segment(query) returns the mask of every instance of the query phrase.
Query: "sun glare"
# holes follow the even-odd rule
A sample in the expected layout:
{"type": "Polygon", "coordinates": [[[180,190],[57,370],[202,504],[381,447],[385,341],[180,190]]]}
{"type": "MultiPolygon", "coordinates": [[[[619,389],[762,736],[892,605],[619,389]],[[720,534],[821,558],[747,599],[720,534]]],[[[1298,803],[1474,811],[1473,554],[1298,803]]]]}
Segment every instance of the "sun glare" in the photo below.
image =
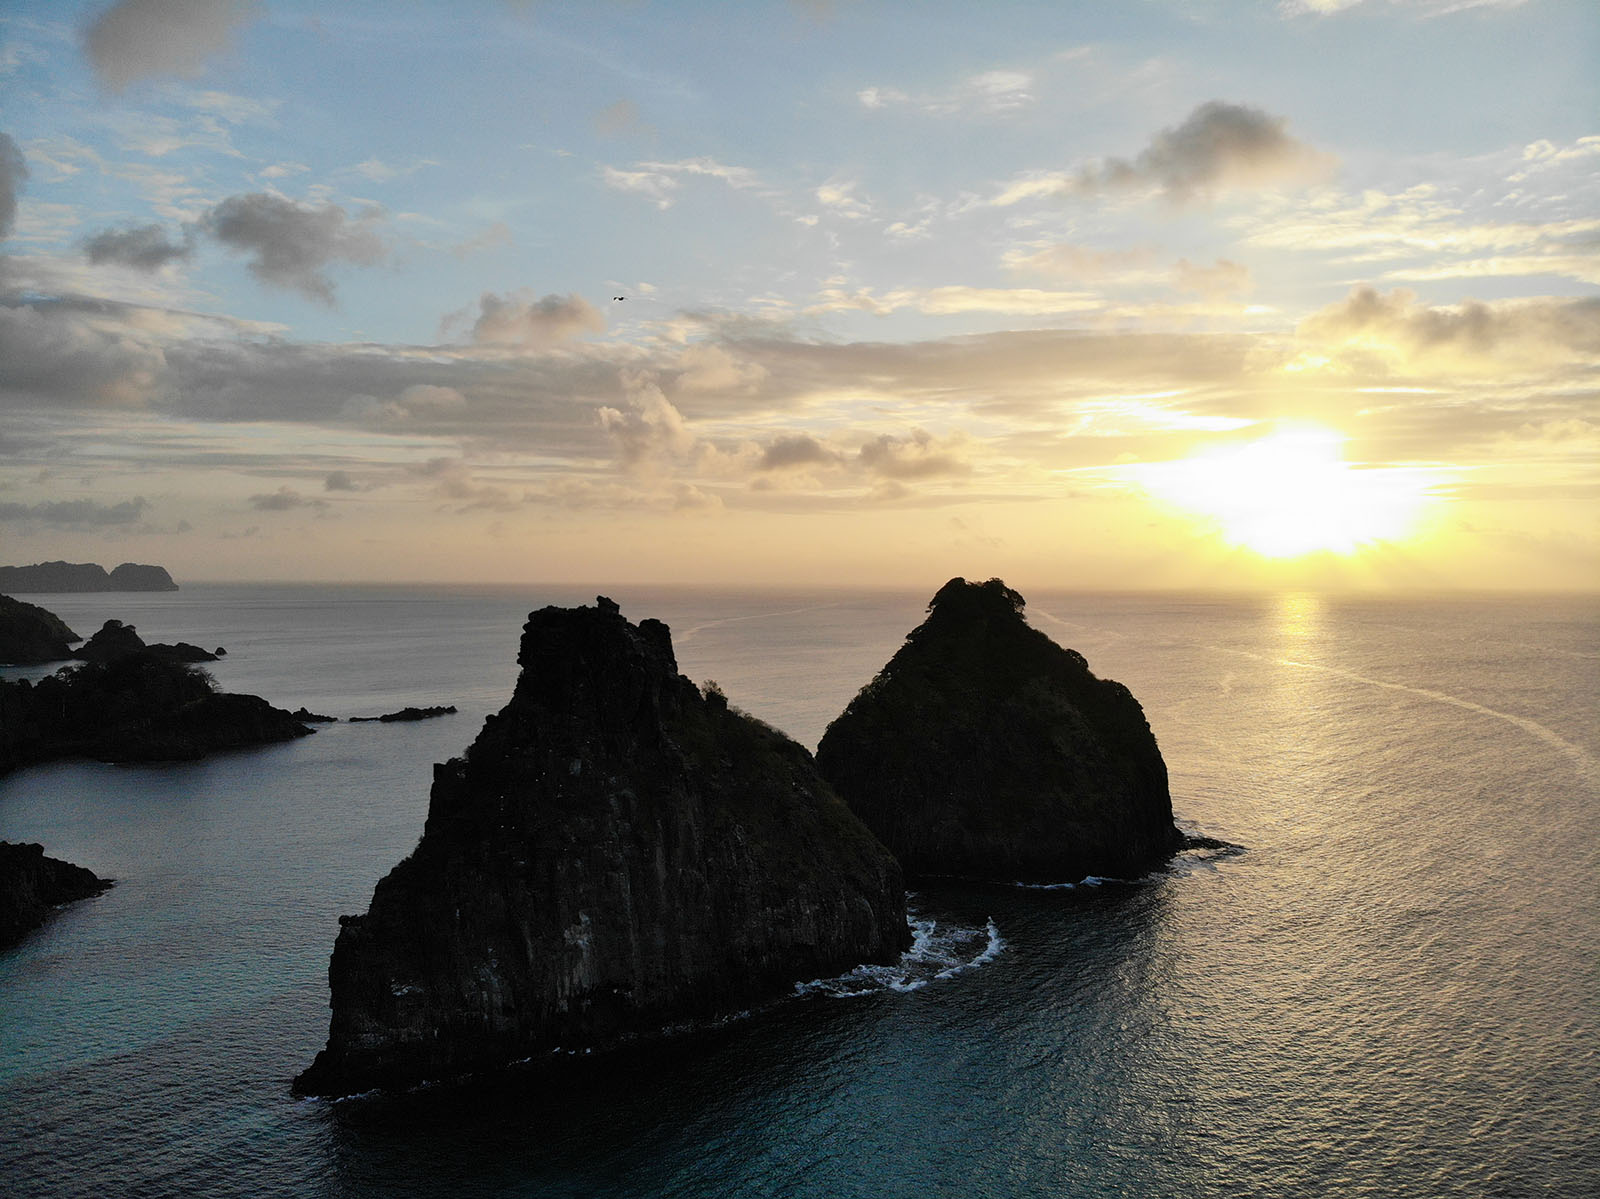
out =
{"type": "Polygon", "coordinates": [[[1427,494],[1418,471],[1404,468],[1360,468],[1344,460],[1345,435],[1323,426],[1287,426],[1246,445],[1204,452],[1180,461],[1150,465],[1141,472],[1141,481],[1154,494],[1190,512],[1216,521],[1227,541],[1271,558],[1290,558],[1323,551],[1349,556],[1366,545],[1403,538],[1410,531],[1427,494]]]}

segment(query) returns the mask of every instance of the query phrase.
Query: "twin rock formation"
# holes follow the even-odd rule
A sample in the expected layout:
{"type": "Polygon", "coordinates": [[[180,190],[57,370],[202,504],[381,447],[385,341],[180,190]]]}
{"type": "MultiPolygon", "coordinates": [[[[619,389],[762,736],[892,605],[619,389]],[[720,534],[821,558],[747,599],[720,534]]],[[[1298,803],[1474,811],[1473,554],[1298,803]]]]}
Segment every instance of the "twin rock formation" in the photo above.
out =
{"type": "Polygon", "coordinates": [[[552,1050],[605,1046],[740,1009],[790,990],[795,982],[895,960],[908,944],[902,873],[1011,880],[1141,872],[1178,848],[1164,766],[1139,706],[1121,685],[1094,679],[1083,660],[1025,625],[1021,597],[996,580],[977,585],[954,579],[935,596],[927,622],[827,731],[817,756],[678,674],[667,626],[653,619],[630,624],[614,603],[534,612],[523,630],[519,680],[509,704],[489,720],[465,756],[436,767],[425,831],[416,850],[378,883],[367,915],[342,918],[330,968],[332,1018],[328,1045],[294,1084],[300,1093],[340,1095],[488,1069],[552,1050]]]}

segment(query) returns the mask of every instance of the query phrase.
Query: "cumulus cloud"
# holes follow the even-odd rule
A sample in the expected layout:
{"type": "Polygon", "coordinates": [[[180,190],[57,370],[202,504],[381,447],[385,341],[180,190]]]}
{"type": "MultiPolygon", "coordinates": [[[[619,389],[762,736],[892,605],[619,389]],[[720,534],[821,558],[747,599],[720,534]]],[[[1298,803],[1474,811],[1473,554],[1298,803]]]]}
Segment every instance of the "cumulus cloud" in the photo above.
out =
{"type": "Polygon", "coordinates": [[[680,356],[678,364],[683,372],[677,376],[675,387],[679,392],[754,392],[766,377],[766,370],[758,364],[737,358],[722,346],[708,342],[696,342],[686,347],[680,356]]]}
{"type": "Polygon", "coordinates": [[[1600,357],[1600,299],[1539,299],[1488,303],[1472,300],[1451,308],[1428,307],[1407,289],[1397,289],[1385,295],[1370,287],[1358,287],[1344,300],[1309,317],[1298,329],[1303,341],[1368,354],[1394,367],[1426,362],[1431,366],[1486,370],[1520,368],[1539,363],[1572,364],[1577,356],[1600,357]]]}
{"type": "Polygon", "coordinates": [[[596,410],[599,424],[614,440],[622,466],[631,470],[645,470],[687,456],[694,447],[696,439],[683,416],[665,397],[652,377],[641,375],[628,375],[627,382],[629,394],[627,411],[606,405],[596,410]]]}
{"type": "Polygon", "coordinates": [[[18,194],[29,172],[24,157],[13,139],[4,132],[0,132],[0,241],[9,236],[15,222],[18,194]]]}
{"type": "Polygon", "coordinates": [[[148,272],[153,272],[172,262],[191,256],[192,246],[187,242],[171,242],[161,225],[152,224],[121,229],[107,229],[88,238],[84,244],[85,253],[91,263],[98,265],[109,264],[121,265],[148,272]]]}
{"type": "MultiPolygon", "coordinates": [[[[504,345],[537,348],[553,346],[587,333],[602,333],[606,327],[605,317],[585,299],[575,294],[560,295],[550,294],[536,300],[529,292],[523,291],[502,296],[486,292],[480,296],[477,316],[472,318],[471,341],[484,345],[504,345]]],[[[470,308],[466,314],[456,314],[446,320],[447,328],[471,316],[470,308]]]]}
{"type": "Polygon", "coordinates": [[[434,495],[460,505],[456,510],[460,512],[475,511],[509,511],[521,505],[522,497],[511,489],[495,485],[479,483],[474,477],[471,467],[463,458],[437,457],[408,467],[408,473],[432,482],[434,495]]]}
{"type": "Polygon", "coordinates": [[[90,500],[50,501],[30,505],[18,503],[0,503],[0,522],[30,523],[80,529],[128,525],[136,523],[149,506],[143,496],[112,504],[105,504],[90,500]]]}
{"type": "Polygon", "coordinates": [[[336,260],[369,266],[383,260],[388,250],[372,228],[379,215],[371,210],[353,219],[341,207],[331,204],[320,207],[302,204],[268,192],[234,195],[211,209],[204,219],[204,228],[227,247],[254,255],[249,269],[264,283],[297,291],[309,298],[332,305],[335,291],[324,270],[336,260]]]}
{"type": "Polygon", "coordinates": [[[209,58],[228,47],[236,30],[254,17],[258,6],[249,0],[123,0],[106,10],[83,30],[83,45],[100,83],[116,92],[141,79],[164,75],[199,76],[209,58]]]}
{"type": "Polygon", "coordinates": [[[906,438],[883,434],[865,443],[858,452],[858,459],[862,466],[882,478],[899,481],[965,474],[971,468],[960,455],[958,442],[940,443],[925,431],[918,429],[906,438]]]}
{"type": "Polygon", "coordinates": [[[1212,100],[1197,107],[1180,125],[1159,131],[1135,159],[1110,158],[1068,174],[1057,173],[1025,177],[1008,186],[992,203],[1003,207],[1034,197],[1062,194],[1089,194],[1113,190],[1154,190],[1176,204],[1206,199],[1223,190],[1315,181],[1330,172],[1335,160],[1287,134],[1286,120],[1250,106],[1212,100]]]}
{"type": "Polygon", "coordinates": [[[249,505],[257,511],[272,512],[280,512],[308,508],[322,511],[330,506],[327,501],[313,497],[308,497],[296,490],[287,486],[281,486],[274,492],[253,495],[249,497],[249,505]]]}
{"type": "Polygon", "coordinates": [[[782,470],[808,466],[831,466],[841,463],[841,456],[807,433],[780,437],[766,446],[757,465],[761,471],[782,470]]]}
{"type": "Polygon", "coordinates": [[[361,489],[350,472],[343,470],[336,470],[328,473],[324,480],[323,486],[325,491],[355,492],[361,489]]]}

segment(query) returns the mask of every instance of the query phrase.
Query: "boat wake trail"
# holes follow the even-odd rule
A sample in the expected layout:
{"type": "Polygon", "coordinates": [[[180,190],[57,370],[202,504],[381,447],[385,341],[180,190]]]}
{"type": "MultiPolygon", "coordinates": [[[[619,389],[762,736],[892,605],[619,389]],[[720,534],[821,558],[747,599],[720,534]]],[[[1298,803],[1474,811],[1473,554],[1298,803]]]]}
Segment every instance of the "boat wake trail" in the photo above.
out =
{"type": "Polygon", "coordinates": [[[1209,645],[1204,648],[1217,652],[1236,655],[1287,667],[1324,673],[1364,685],[1410,694],[1510,723],[1556,749],[1569,758],[1585,781],[1592,785],[1600,783],[1600,761],[1585,748],[1566,739],[1546,726],[1530,718],[1502,711],[1449,693],[1371,677],[1335,667],[1285,658],[1279,658],[1221,646],[1209,645]]]}

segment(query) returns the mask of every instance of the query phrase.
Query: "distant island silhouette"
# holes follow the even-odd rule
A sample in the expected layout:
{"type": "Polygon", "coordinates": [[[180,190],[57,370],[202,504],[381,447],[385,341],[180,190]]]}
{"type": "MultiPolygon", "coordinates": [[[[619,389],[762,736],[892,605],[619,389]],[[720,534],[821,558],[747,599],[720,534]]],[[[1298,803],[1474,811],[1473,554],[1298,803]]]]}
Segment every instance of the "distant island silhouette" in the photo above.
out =
{"type": "Polygon", "coordinates": [[[180,588],[165,568],[157,565],[122,563],[109,572],[97,564],[51,561],[25,566],[0,566],[0,593],[152,592],[176,591],[180,588]]]}

